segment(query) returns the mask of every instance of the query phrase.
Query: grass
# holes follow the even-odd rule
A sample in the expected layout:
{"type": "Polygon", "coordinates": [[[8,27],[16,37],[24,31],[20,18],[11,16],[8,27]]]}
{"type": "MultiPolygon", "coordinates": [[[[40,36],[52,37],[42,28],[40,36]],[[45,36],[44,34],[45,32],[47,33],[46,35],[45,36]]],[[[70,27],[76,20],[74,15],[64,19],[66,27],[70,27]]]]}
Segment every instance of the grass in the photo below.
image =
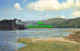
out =
{"type": "Polygon", "coordinates": [[[46,42],[45,41],[33,42],[32,43],[31,38],[20,38],[16,41],[24,44],[25,44],[27,45],[23,47],[18,50],[19,51],[80,51],[80,45],[79,44],[67,43],[60,42],[56,41],[46,42]]]}

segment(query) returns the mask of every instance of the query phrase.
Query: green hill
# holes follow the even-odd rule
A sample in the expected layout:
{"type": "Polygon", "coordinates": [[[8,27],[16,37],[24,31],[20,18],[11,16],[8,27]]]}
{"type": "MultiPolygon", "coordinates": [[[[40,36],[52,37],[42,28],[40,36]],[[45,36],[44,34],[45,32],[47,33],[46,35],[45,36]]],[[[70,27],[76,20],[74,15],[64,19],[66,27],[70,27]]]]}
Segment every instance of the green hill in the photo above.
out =
{"type": "Polygon", "coordinates": [[[28,21],[24,23],[27,25],[37,25],[37,22],[42,22],[46,25],[53,25],[54,28],[76,28],[74,27],[80,28],[80,18],[69,19],[57,18],[53,18],[49,19],[40,21],[28,21]]]}
{"type": "Polygon", "coordinates": [[[61,23],[67,20],[68,19],[58,18],[52,18],[47,20],[41,21],[44,22],[45,25],[53,25],[53,27],[55,27],[61,23]]]}
{"type": "Polygon", "coordinates": [[[80,28],[80,18],[74,18],[76,19],[71,19],[67,20],[56,26],[56,27],[61,28],[76,28],[74,27],[80,28]]]}

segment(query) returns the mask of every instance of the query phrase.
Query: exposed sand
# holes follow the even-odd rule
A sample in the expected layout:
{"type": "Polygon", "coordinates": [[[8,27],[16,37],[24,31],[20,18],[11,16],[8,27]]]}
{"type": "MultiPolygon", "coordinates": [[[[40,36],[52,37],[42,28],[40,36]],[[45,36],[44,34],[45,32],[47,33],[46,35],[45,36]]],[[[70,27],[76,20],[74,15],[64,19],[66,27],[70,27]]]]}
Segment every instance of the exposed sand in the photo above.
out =
{"type": "Polygon", "coordinates": [[[45,41],[49,42],[54,41],[66,42],[78,44],[80,44],[80,43],[73,41],[71,41],[61,37],[56,37],[58,38],[54,38],[44,39],[30,39],[34,42],[39,41],[45,41]]]}

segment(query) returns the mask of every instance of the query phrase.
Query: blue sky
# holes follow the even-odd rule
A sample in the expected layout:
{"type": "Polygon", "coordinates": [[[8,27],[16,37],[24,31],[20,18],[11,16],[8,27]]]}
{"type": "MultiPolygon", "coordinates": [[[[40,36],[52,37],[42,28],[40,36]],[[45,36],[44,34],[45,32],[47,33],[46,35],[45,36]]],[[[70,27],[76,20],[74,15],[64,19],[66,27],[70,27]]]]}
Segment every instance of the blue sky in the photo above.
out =
{"type": "MultiPolygon", "coordinates": [[[[38,6],[39,8],[37,8],[38,10],[35,9],[33,9],[34,8],[33,5],[36,6],[35,3],[37,4],[37,2],[40,2],[39,4],[41,4],[42,1],[42,4],[43,4],[43,1],[41,0],[41,3],[40,0],[0,0],[0,20],[2,20],[2,19],[14,19],[14,18],[21,19],[25,21],[27,21],[27,20],[45,20],[45,19],[56,18],[58,17],[61,18],[62,17],[62,18],[72,18],[71,14],[75,11],[73,9],[62,9],[63,10],[51,11],[49,10],[49,11],[47,11],[41,7],[38,6]],[[40,8],[43,9],[43,11],[41,11],[40,12],[38,11],[39,9],[40,8]],[[32,10],[29,10],[29,9],[32,9],[32,10]],[[33,3],[33,5],[31,5],[33,3]],[[29,5],[29,7],[27,7],[29,5]],[[29,4],[30,4],[30,5],[29,4]],[[15,5],[15,6],[14,6],[15,5]],[[30,6],[31,6],[31,7],[30,6]],[[27,8],[26,8],[27,7],[27,8]],[[19,9],[19,10],[18,10],[19,9]]],[[[58,0],[59,3],[62,4],[63,2],[67,2],[67,0],[58,0]]],[[[55,0],[54,2],[56,2],[55,0]]],[[[47,4],[49,3],[47,2],[47,4]]],[[[54,9],[54,8],[52,10],[54,9]]],[[[46,3],[46,2],[45,2],[46,3]]],[[[56,3],[55,3],[56,4],[56,3]]],[[[44,6],[45,7],[45,6],[44,6]]],[[[36,8],[36,7],[35,7],[36,8]]],[[[49,8],[50,9],[50,8],[49,8]]]]}

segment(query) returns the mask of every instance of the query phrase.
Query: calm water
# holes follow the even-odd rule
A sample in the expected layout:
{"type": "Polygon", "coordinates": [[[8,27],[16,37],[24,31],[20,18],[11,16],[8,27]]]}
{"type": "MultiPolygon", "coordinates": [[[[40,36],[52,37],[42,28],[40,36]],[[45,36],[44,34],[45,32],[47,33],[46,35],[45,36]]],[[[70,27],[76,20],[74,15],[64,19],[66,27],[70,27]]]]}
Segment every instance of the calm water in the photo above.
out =
{"type": "Polygon", "coordinates": [[[17,40],[16,39],[24,37],[25,38],[41,38],[39,39],[44,38],[50,38],[59,37],[63,37],[67,36],[71,33],[73,32],[64,32],[64,30],[80,30],[80,29],[74,28],[54,28],[52,29],[29,29],[23,30],[9,31],[0,31],[0,51],[15,51],[15,49],[18,49],[26,45],[24,44],[23,44],[15,42],[13,42],[17,40]]]}

